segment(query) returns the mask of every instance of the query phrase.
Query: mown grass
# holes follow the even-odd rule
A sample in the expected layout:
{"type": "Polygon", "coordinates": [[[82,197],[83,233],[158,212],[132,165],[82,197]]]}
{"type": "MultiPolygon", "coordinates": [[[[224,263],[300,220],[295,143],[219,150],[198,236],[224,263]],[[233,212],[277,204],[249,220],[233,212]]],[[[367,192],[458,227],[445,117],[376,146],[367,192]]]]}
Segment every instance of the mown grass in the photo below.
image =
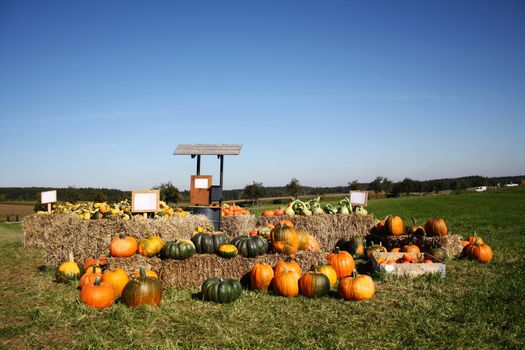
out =
{"type": "Polygon", "coordinates": [[[376,277],[377,293],[373,300],[364,302],[345,302],[333,296],[312,300],[301,297],[290,299],[247,291],[234,304],[218,305],[197,301],[194,297],[197,290],[166,289],[162,304],[159,308],[143,307],[134,310],[118,304],[106,310],[96,312],[80,303],[76,286],[53,283],[53,272],[47,269],[38,270],[43,258],[40,251],[21,247],[19,225],[0,225],[0,345],[7,349],[20,348],[204,348],[283,348],[336,349],[359,348],[488,348],[523,349],[525,324],[525,219],[525,192],[522,188],[484,193],[392,199],[371,201],[368,209],[379,217],[393,212],[407,219],[412,215],[421,222],[429,216],[438,215],[446,217],[451,231],[463,234],[478,232],[494,249],[494,261],[486,265],[462,259],[447,262],[447,278],[425,277],[416,279],[376,277]]]}

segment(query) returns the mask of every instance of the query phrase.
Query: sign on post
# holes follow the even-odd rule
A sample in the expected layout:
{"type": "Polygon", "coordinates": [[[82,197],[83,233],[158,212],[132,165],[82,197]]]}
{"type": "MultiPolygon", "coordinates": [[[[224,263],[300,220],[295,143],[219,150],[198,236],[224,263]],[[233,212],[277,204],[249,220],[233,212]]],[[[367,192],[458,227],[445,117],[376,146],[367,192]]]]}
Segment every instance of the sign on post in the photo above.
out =
{"type": "Polygon", "coordinates": [[[131,204],[132,208],[132,212],[144,213],[145,217],[150,212],[156,212],[159,210],[160,190],[136,190],[132,192],[132,199],[131,204]]]}
{"type": "Polygon", "coordinates": [[[350,191],[350,201],[352,206],[367,206],[368,191],[350,191]]]}
{"type": "Polygon", "coordinates": [[[51,190],[53,191],[47,191],[41,192],[41,204],[49,204],[47,205],[48,209],[48,213],[51,213],[51,203],[55,203],[57,200],[57,191],[55,190],[51,190]]]}

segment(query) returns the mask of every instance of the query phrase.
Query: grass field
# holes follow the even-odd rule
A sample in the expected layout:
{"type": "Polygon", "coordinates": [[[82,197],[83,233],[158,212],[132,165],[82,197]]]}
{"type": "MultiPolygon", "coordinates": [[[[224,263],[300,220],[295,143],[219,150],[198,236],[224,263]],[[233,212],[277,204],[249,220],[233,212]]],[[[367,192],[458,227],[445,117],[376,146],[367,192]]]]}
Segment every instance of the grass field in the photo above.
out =
{"type": "Polygon", "coordinates": [[[430,348],[525,349],[525,218],[525,190],[521,188],[489,192],[444,196],[413,197],[370,201],[368,209],[379,217],[393,212],[407,219],[412,215],[421,222],[429,216],[439,215],[446,218],[450,231],[466,235],[477,232],[494,248],[494,260],[486,265],[462,259],[447,262],[447,278],[425,277],[413,280],[405,279],[380,278],[376,279],[377,293],[373,300],[364,302],[346,302],[332,296],[316,300],[301,297],[290,299],[247,291],[234,304],[216,305],[195,300],[193,295],[198,291],[167,289],[161,306],[157,308],[142,307],[134,310],[118,304],[104,311],[95,311],[81,304],[74,286],[56,284],[53,280],[53,271],[38,268],[43,261],[41,251],[20,246],[20,225],[0,225],[0,329],[0,346],[7,349],[32,348],[163,348],[236,348],[337,349],[360,348],[430,348]]]}

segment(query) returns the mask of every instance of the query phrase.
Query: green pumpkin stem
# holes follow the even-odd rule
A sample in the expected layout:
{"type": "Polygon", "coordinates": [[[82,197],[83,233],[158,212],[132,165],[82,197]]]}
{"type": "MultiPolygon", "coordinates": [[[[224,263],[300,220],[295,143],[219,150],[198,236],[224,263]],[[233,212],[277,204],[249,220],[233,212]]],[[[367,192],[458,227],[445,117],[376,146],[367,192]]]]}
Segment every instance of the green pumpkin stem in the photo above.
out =
{"type": "Polygon", "coordinates": [[[411,220],[413,224],[413,226],[414,226],[418,225],[416,223],[416,219],[413,217],[411,217],[411,220]]]}
{"type": "Polygon", "coordinates": [[[101,282],[101,277],[97,276],[94,282],[94,284],[95,286],[99,286],[101,282]]]}
{"type": "Polygon", "coordinates": [[[125,234],[124,233],[120,233],[119,236],[120,239],[125,239],[125,234]]]}
{"type": "Polygon", "coordinates": [[[354,269],[352,272],[352,278],[356,278],[357,276],[357,270],[354,269]]]}
{"type": "Polygon", "coordinates": [[[142,278],[146,278],[147,276],[145,270],[145,268],[144,267],[140,267],[139,271],[140,273],[140,277],[142,278]]]}

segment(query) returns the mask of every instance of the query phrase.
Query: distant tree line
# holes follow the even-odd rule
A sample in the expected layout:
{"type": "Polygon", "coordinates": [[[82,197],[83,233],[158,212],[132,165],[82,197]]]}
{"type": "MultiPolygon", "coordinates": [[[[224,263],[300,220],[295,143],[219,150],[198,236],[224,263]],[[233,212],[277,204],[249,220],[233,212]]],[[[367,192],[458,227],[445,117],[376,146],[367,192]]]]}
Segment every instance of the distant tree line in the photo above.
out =
{"type": "MultiPolygon", "coordinates": [[[[294,178],[285,186],[265,187],[263,183],[254,181],[241,189],[227,190],[223,191],[223,200],[234,200],[244,198],[253,200],[255,202],[262,197],[273,197],[307,195],[317,195],[341,193],[346,193],[351,190],[365,190],[395,195],[413,193],[423,193],[438,192],[444,190],[460,191],[469,188],[481,186],[496,186],[497,184],[518,183],[525,178],[525,174],[521,176],[491,177],[474,176],[428,180],[415,180],[408,178],[398,182],[394,182],[385,177],[378,176],[371,183],[362,183],[357,180],[350,181],[347,186],[325,187],[302,186],[298,179],[294,178]]],[[[131,198],[131,192],[116,189],[67,187],[58,189],[58,200],[71,202],[84,201],[100,201],[116,202],[131,198]]],[[[11,201],[38,201],[40,192],[55,189],[42,187],[6,187],[0,189],[0,202],[11,201]]],[[[167,182],[153,188],[160,190],[162,200],[173,203],[189,202],[189,191],[180,191],[171,182],[167,182]]]]}

